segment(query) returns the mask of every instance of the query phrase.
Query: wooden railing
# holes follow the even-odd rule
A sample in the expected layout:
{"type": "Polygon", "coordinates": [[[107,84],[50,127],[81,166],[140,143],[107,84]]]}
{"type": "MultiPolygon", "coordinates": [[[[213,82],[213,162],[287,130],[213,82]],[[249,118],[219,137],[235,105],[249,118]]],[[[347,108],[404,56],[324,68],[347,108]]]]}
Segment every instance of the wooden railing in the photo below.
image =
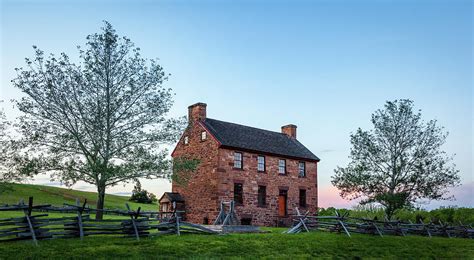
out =
{"type": "Polygon", "coordinates": [[[65,204],[63,208],[57,207],[53,207],[49,204],[37,205],[33,205],[33,197],[30,197],[28,204],[21,202],[15,205],[6,205],[0,206],[0,211],[22,211],[25,216],[0,219],[0,242],[14,241],[19,240],[31,240],[38,246],[38,240],[44,239],[61,238],[78,238],[82,239],[87,236],[102,235],[109,235],[125,237],[133,237],[138,240],[143,237],[167,234],[196,233],[215,234],[216,232],[201,226],[181,221],[180,215],[183,212],[175,211],[167,218],[159,218],[158,212],[142,212],[140,207],[136,210],[132,210],[128,204],[126,204],[127,210],[110,210],[106,209],[102,210],[88,208],[86,200],[82,205],[79,200],[76,200],[76,205],[65,204]],[[110,219],[100,220],[93,219],[87,214],[101,211],[121,216],[127,216],[127,218],[121,218],[115,217],[110,219]],[[76,216],[68,216],[56,218],[51,218],[45,211],[50,211],[70,214],[72,213],[76,216]]]}
{"type": "Polygon", "coordinates": [[[294,225],[283,233],[293,233],[308,232],[311,230],[320,230],[333,232],[344,233],[350,237],[352,233],[356,233],[377,235],[382,237],[385,235],[394,235],[405,236],[410,234],[427,236],[431,237],[436,236],[468,238],[474,238],[474,230],[471,224],[467,225],[460,223],[456,225],[441,222],[441,221],[425,223],[414,223],[395,220],[388,220],[382,221],[373,219],[349,217],[348,213],[340,215],[336,210],[335,216],[311,216],[307,213],[302,215],[296,207],[296,215],[294,215],[294,225]]]}

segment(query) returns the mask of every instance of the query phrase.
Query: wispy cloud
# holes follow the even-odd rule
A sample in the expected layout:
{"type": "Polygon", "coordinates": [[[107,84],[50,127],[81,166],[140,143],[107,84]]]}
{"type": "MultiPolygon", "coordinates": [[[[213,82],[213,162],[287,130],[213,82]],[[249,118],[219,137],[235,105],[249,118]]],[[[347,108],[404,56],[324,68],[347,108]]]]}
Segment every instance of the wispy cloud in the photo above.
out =
{"type": "Polygon", "coordinates": [[[420,206],[424,208],[436,208],[442,206],[447,206],[470,207],[474,207],[474,182],[465,183],[458,187],[452,188],[450,194],[447,194],[454,196],[454,200],[450,200],[446,201],[445,200],[437,201],[433,201],[429,202],[425,201],[420,202],[420,206]]]}
{"type": "Polygon", "coordinates": [[[57,187],[64,186],[59,182],[43,182],[41,183],[36,183],[39,185],[52,186],[57,187]]]}
{"type": "Polygon", "coordinates": [[[332,149],[324,149],[319,152],[320,153],[328,153],[333,152],[336,150],[332,149]]]}
{"type": "Polygon", "coordinates": [[[116,193],[112,193],[113,195],[124,196],[129,196],[133,193],[129,192],[114,192],[116,193]]]}
{"type": "Polygon", "coordinates": [[[77,184],[73,186],[72,189],[84,191],[96,192],[96,188],[94,186],[86,184],[77,184]]]}

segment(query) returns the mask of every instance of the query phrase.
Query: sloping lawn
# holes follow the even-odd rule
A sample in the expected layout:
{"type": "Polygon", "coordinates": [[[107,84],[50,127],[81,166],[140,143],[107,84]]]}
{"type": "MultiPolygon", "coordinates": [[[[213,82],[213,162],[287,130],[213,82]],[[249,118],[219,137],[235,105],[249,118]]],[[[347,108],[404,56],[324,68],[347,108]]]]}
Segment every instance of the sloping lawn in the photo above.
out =
{"type": "Polygon", "coordinates": [[[78,239],[62,239],[43,241],[39,241],[39,246],[35,247],[29,241],[0,243],[0,258],[9,259],[38,258],[99,258],[103,259],[122,258],[132,259],[145,258],[272,258],[288,259],[299,258],[377,258],[416,259],[422,258],[431,259],[474,259],[474,240],[466,239],[432,238],[413,236],[405,237],[387,236],[382,238],[368,235],[355,235],[351,238],[342,235],[322,232],[314,232],[290,235],[280,233],[282,229],[270,229],[273,233],[265,234],[198,235],[185,235],[179,236],[173,235],[142,239],[138,241],[128,238],[106,237],[85,238],[83,242],[78,239]]]}
{"type": "MultiPolygon", "coordinates": [[[[99,258],[103,259],[120,258],[134,259],[153,258],[277,258],[285,259],[302,258],[375,258],[417,259],[421,258],[438,259],[474,259],[474,240],[465,239],[411,236],[407,237],[386,236],[382,238],[375,236],[354,234],[351,239],[344,235],[321,232],[315,232],[289,235],[280,233],[286,229],[276,228],[264,228],[272,233],[260,234],[202,235],[187,235],[179,236],[173,235],[150,238],[143,238],[139,241],[128,238],[101,236],[97,237],[87,237],[82,241],[78,239],[39,240],[39,247],[34,246],[31,241],[11,242],[0,242],[0,259],[49,258],[61,259],[68,258],[99,258]]],[[[65,202],[73,204],[78,196],[82,201],[87,198],[91,207],[95,207],[96,193],[78,191],[47,186],[15,184],[12,191],[0,194],[0,204],[15,204],[22,198],[26,203],[29,196],[34,196],[34,205],[43,204],[52,204],[60,207],[65,202]]],[[[105,208],[125,209],[125,203],[129,203],[134,210],[141,206],[144,211],[157,211],[157,204],[146,204],[130,203],[127,197],[112,195],[107,195],[105,208]]],[[[0,212],[0,218],[23,216],[23,212],[0,212]]],[[[48,213],[50,217],[60,217],[72,214],[54,213],[48,213]]],[[[122,216],[106,215],[105,218],[125,218],[122,216]]]]}
{"type": "MultiPolygon", "coordinates": [[[[14,189],[0,194],[0,204],[17,204],[22,198],[27,203],[30,196],[34,196],[34,205],[43,204],[51,204],[55,206],[63,206],[63,203],[75,204],[76,198],[79,198],[83,202],[86,198],[90,207],[95,208],[97,197],[97,193],[93,192],[87,192],[61,188],[39,185],[17,184],[13,184],[10,186],[14,189]]],[[[158,204],[141,204],[128,201],[129,197],[113,195],[107,194],[105,200],[105,208],[110,209],[126,209],[125,203],[129,203],[132,209],[136,210],[138,207],[142,207],[142,211],[158,211],[158,204]]]]}

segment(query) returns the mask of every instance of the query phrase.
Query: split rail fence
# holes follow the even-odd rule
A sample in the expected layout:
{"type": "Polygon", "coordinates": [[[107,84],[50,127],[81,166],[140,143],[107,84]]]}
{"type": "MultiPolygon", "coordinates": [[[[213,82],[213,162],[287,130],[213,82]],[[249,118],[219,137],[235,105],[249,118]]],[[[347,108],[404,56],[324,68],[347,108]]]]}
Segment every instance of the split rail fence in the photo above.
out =
{"type": "Polygon", "coordinates": [[[126,205],[127,211],[119,210],[102,210],[109,213],[128,217],[124,218],[115,217],[110,219],[100,220],[91,219],[88,213],[101,211],[96,209],[90,209],[86,212],[87,201],[81,204],[79,200],[76,200],[76,205],[65,204],[62,208],[52,206],[48,204],[38,205],[33,205],[33,197],[29,197],[28,205],[21,201],[16,205],[8,205],[0,206],[0,211],[23,211],[24,216],[20,217],[6,218],[0,219],[0,242],[23,240],[32,240],[34,244],[38,245],[38,240],[44,239],[65,238],[78,238],[82,239],[86,236],[105,235],[109,235],[135,238],[138,240],[142,237],[146,237],[167,234],[195,233],[206,234],[214,234],[219,233],[202,226],[182,221],[180,215],[183,212],[176,211],[172,212],[171,217],[166,219],[159,219],[151,216],[157,216],[157,213],[146,212],[142,212],[140,206],[136,211],[131,209],[127,203],[126,205]],[[42,212],[51,210],[55,212],[68,213],[75,213],[75,216],[69,216],[57,218],[52,218],[47,214],[42,212]]]}
{"type": "Polygon", "coordinates": [[[301,214],[299,210],[296,208],[297,213],[295,217],[293,226],[283,233],[291,234],[303,232],[308,232],[311,230],[319,230],[332,232],[343,233],[350,237],[352,233],[356,233],[377,235],[381,237],[385,235],[396,235],[400,236],[415,235],[427,236],[430,237],[435,236],[467,238],[474,238],[474,230],[472,226],[459,223],[459,225],[453,225],[439,221],[426,223],[421,222],[419,223],[405,222],[397,220],[388,220],[382,221],[375,219],[349,217],[347,211],[344,215],[336,211],[334,216],[309,216],[309,213],[301,214]]]}

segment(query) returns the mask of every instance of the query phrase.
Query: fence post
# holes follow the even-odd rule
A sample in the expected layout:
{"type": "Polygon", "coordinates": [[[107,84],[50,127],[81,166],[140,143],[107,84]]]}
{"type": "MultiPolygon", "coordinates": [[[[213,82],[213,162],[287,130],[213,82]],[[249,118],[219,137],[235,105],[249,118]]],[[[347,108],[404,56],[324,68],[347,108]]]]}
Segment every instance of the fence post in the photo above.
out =
{"type": "Polygon", "coordinates": [[[36,237],[35,231],[30,218],[32,210],[33,202],[33,197],[29,197],[28,209],[26,209],[24,210],[25,216],[26,219],[28,224],[31,235],[35,245],[38,246],[37,240],[36,237]]]}
{"type": "Polygon", "coordinates": [[[383,237],[383,235],[381,231],[376,224],[377,223],[373,223],[372,221],[372,224],[375,228],[380,236],[383,237]]]}
{"type": "MultiPolygon", "coordinates": [[[[125,204],[127,209],[128,210],[131,221],[132,224],[135,232],[136,238],[138,240],[140,240],[138,229],[136,225],[135,220],[133,216],[134,215],[130,208],[129,204],[127,203],[125,204]]],[[[138,214],[137,215],[138,217],[138,214]]]]}
{"type": "Polygon", "coordinates": [[[77,215],[78,220],[78,224],[80,239],[83,240],[84,234],[82,220],[82,213],[84,210],[85,206],[87,202],[87,200],[86,198],[82,207],[80,206],[80,202],[78,198],[76,200],[77,211],[78,217],[77,215]]]}
{"type": "Polygon", "coordinates": [[[176,224],[176,231],[178,236],[180,236],[180,218],[177,212],[175,212],[176,224]]]}

